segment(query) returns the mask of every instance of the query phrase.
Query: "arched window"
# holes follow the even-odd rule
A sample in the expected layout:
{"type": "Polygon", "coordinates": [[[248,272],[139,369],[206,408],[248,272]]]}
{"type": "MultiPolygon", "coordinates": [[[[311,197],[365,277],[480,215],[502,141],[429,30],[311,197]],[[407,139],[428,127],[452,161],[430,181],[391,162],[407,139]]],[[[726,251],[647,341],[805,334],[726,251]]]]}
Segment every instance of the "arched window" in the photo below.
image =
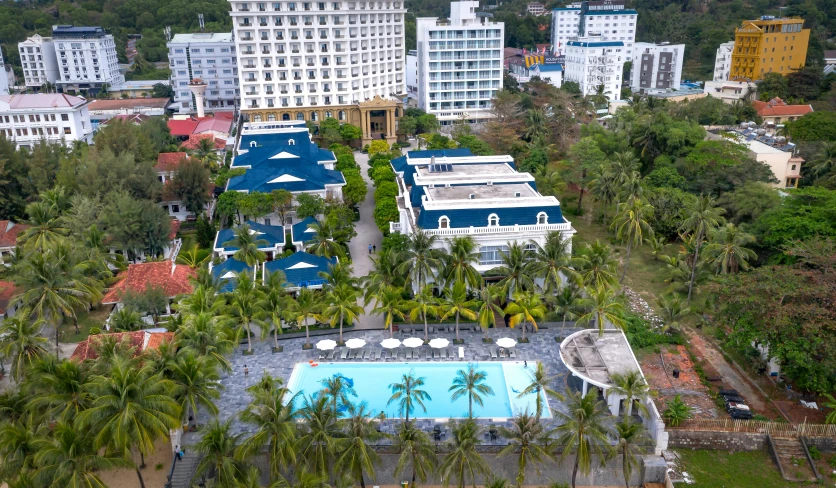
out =
{"type": "Polygon", "coordinates": [[[444,216],[440,218],[439,219],[439,229],[447,229],[449,228],[449,224],[450,222],[448,217],[444,216]]]}
{"type": "Polygon", "coordinates": [[[396,118],[401,116],[400,115],[399,108],[395,108],[394,114],[396,118]]]}
{"type": "Polygon", "coordinates": [[[324,113],[326,119],[329,118],[333,118],[333,112],[331,111],[326,111],[325,114],[324,113]]]}
{"type": "Polygon", "coordinates": [[[293,139],[289,139],[288,142],[288,144],[292,146],[295,145],[295,140],[293,139]]]}
{"type": "Polygon", "coordinates": [[[311,112],[310,115],[310,120],[313,121],[318,121],[319,119],[319,117],[318,112],[311,112]]]}
{"type": "Polygon", "coordinates": [[[288,113],[283,113],[282,116],[282,120],[285,121],[290,121],[290,114],[288,113]]]}
{"type": "Polygon", "coordinates": [[[262,120],[262,116],[260,115],[254,115],[253,117],[253,121],[256,122],[261,122],[262,120]]]}
{"type": "Polygon", "coordinates": [[[490,214],[488,218],[488,226],[499,226],[499,217],[495,214],[490,214]]]}
{"type": "Polygon", "coordinates": [[[250,143],[250,147],[253,148],[257,146],[257,142],[255,141],[251,141],[250,143]]]}
{"type": "Polygon", "coordinates": [[[300,112],[297,112],[296,116],[296,120],[303,121],[304,121],[304,113],[300,112]]]}
{"type": "Polygon", "coordinates": [[[537,216],[537,223],[540,224],[547,224],[548,222],[548,215],[544,212],[539,212],[537,216]]]}
{"type": "Polygon", "coordinates": [[[346,114],[344,110],[340,110],[339,112],[338,110],[338,120],[341,121],[345,121],[346,117],[346,114]]]}
{"type": "Polygon", "coordinates": [[[272,113],[271,113],[269,114],[268,115],[267,120],[270,122],[276,121],[276,115],[272,113]]]}

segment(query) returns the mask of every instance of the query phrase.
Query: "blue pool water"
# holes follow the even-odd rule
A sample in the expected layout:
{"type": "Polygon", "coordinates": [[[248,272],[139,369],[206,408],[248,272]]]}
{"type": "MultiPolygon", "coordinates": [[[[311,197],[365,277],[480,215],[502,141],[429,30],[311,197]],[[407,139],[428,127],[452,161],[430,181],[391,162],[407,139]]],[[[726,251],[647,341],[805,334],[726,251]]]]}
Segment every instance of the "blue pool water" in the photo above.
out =
{"type": "MultiPolygon", "coordinates": [[[[467,415],[468,401],[466,396],[452,402],[448,390],[458,371],[467,367],[467,363],[462,362],[440,363],[341,363],[321,363],[316,366],[301,362],[295,366],[287,385],[291,393],[300,393],[306,396],[313,395],[322,389],[321,380],[340,374],[352,381],[357,395],[356,402],[365,401],[374,413],[384,412],[387,417],[394,418],[399,417],[396,403],[386,406],[391,395],[390,384],[401,382],[402,376],[413,370],[417,376],[424,377],[424,389],[433,399],[425,402],[426,413],[418,405],[410,417],[418,418],[461,418],[467,415]]],[[[527,409],[531,414],[536,411],[535,394],[529,394],[517,399],[519,393],[531,383],[530,375],[536,366],[533,362],[526,368],[522,362],[476,363],[477,368],[487,374],[486,382],[493,390],[496,395],[484,397],[484,406],[474,405],[474,417],[497,418],[510,417],[527,409]]],[[[543,417],[550,417],[546,397],[543,393],[543,417]]]]}

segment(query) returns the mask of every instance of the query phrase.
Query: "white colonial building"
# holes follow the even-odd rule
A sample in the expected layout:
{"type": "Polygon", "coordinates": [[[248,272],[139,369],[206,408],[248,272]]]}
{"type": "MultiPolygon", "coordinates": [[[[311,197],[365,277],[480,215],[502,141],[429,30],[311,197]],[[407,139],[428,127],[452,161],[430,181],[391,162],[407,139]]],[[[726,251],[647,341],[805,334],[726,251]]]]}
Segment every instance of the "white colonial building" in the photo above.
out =
{"type": "Polygon", "coordinates": [[[235,44],[232,33],[195,33],[193,34],[176,34],[168,43],[172,87],[174,91],[174,107],[180,113],[194,113],[198,110],[195,105],[196,101],[188,86],[193,79],[199,79],[208,85],[204,95],[204,108],[211,111],[220,109],[233,110],[238,109],[239,91],[238,68],[235,44]]]}
{"type": "Polygon", "coordinates": [[[442,125],[448,125],[459,119],[478,121],[491,117],[492,100],[503,85],[503,63],[504,23],[492,22],[488,17],[477,14],[478,1],[458,1],[451,3],[450,19],[417,18],[417,82],[419,107],[436,116],[442,125]]]}
{"type": "Polygon", "coordinates": [[[663,43],[657,44],[642,42],[634,44],[632,52],[632,66],[630,82],[630,88],[634,93],[651,94],[656,94],[667,91],[680,89],[681,75],[683,64],[685,44],[677,44],[663,43]]]}
{"type": "Polygon", "coordinates": [[[24,147],[30,148],[40,141],[59,142],[69,145],[77,139],[92,144],[92,129],[88,107],[88,99],[62,94],[25,94],[0,96],[0,131],[9,141],[14,141],[18,148],[24,147]]]}
{"type": "Polygon", "coordinates": [[[59,78],[58,66],[53,39],[46,36],[46,38],[36,34],[19,43],[18,47],[26,87],[39,88],[47,83],[54,85],[59,78]]]}
{"type": "Polygon", "coordinates": [[[637,21],[637,10],[626,9],[623,1],[603,0],[593,0],[570,4],[564,8],[553,9],[552,28],[551,32],[552,48],[555,53],[566,53],[565,49],[569,41],[588,36],[599,36],[605,41],[619,41],[623,43],[625,51],[629,57],[632,52],[632,47],[635,40],[637,21]]]}
{"type": "Polygon", "coordinates": [[[716,52],[714,73],[713,77],[713,81],[725,81],[729,80],[731,69],[732,57],[735,41],[731,41],[720,44],[716,52]]]}
{"type": "Polygon", "coordinates": [[[102,27],[79,27],[64,25],[55,25],[52,30],[56,56],[60,78],[57,83],[59,87],[77,89],[100,88],[104,85],[120,85],[126,80],[119,69],[119,65],[114,38],[111,34],[107,34],[102,27]]]}
{"type": "Polygon", "coordinates": [[[543,245],[550,232],[559,231],[565,239],[570,239],[575,232],[570,222],[563,217],[557,198],[540,195],[534,188],[534,178],[531,174],[516,172],[511,156],[473,156],[468,149],[412,151],[390,163],[397,174],[399,221],[390,223],[390,231],[410,235],[420,230],[441,237],[438,246],[446,248],[453,237],[471,235],[479,246],[480,260],[476,268],[482,273],[502,264],[502,253],[507,252],[509,243],[517,242],[531,247],[532,243],[543,245]]]}
{"type": "Polygon", "coordinates": [[[603,86],[603,94],[611,101],[620,99],[623,65],[629,58],[623,42],[619,41],[604,41],[597,37],[589,37],[567,42],[566,49],[563,82],[575,82],[579,84],[582,96],[597,94],[599,86],[603,86]]]}

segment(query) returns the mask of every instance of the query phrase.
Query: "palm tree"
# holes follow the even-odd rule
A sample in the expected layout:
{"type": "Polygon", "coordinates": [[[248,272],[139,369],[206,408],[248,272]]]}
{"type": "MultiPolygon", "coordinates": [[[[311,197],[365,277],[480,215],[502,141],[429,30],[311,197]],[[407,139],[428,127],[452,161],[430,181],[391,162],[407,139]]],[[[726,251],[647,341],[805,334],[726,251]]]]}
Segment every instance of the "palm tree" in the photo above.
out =
{"type": "MultiPolygon", "coordinates": [[[[279,351],[278,339],[278,335],[282,333],[282,314],[286,310],[289,299],[285,290],[287,284],[285,274],[280,270],[267,274],[263,288],[260,306],[269,317],[272,324],[272,333],[274,341],[274,351],[279,351]]],[[[271,333],[269,326],[262,329],[262,335],[271,333]]]]}
{"type": "Polygon", "coordinates": [[[353,271],[350,265],[339,261],[328,265],[328,270],[319,272],[318,276],[325,280],[324,288],[335,287],[341,284],[348,284],[353,286],[357,284],[358,279],[353,276],[353,271]]]}
{"type": "Polygon", "coordinates": [[[404,280],[402,272],[399,268],[401,264],[398,253],[391,249],[384,248],[379,251],[377,255],[372,256],[373,270],[366,276],[360,279],[365,290],[364,297],[367,304],[372,295],[377,292],[379,288],[385,285],[397,288],[404,286],[404,280]]]}
{"type": "Polygon", "coordinates": [[[225,301],[221,295],[219,295],[217,289],[198,284],[191,294],[185,296],[177,303],[175,307],[181,314],[192,315],[209,312],[219,315],[225,305],[225,301]]]}
{"type": "Polygon", "coordinates": [[[314,292],[307,288],[301,288],[294,299],[290,300],[287,304],[286,316],[293,320],[300,326],[304,326],[306,331],[306,347],[310,347],[308,318],[316,318],[319,308],[319,304],[314,292]]]}
{"type": "Polygon", "coordinates": [[[631,252],[633,246],[640,246],[646,238],[652,237],[653,230],[648,221],[654,207],[637,198],[632,198],[625,203],[619,205],[619,213],[612,225],[616,232],[616,237],[627,245],[625,262],[621,278],[619,282],[623,283],[628,269],[631,252]]]}
{"type": "Polygon", "coordinates": [[[343,248],[334,240],[333,236],[334,230],[331,225],[326,221],[313,223],[309,227],[315,231],[311,240],[305,243],[307,252],[319,256],[327,258],[340,257],[344,256],[343,248]]]}
{"type": "Polygon", "coordinates": [[[237,249],[233,255],[232,258],[245,263],[250,267],[255,266],[260,263],[266,258],[266,254],[258,248],[261,246],[268,245],[268,241],[257,237],[258,234],[247,224],[241,224],[233,229],[234,238],[221,244],[224,246],[230,246],[237,249]]]}
{"type": "Polygon", "coordinates": [[[390,330],[390,338],[393,337],[393,322],[395,318],[404,319],[404,314],[405,302],[402,294],[402,290],[386,284],[383,284],[369,297],[375,301],[375,306],[371,311],[372,314],[381,314],[384,318],[384,328],[390,330]]]}
{"type": "Polygon", "coordinates": [[[12,378],[16,383],[20,383],[29,367],[38,359],[48,354],[46,347],[48,340],[38,334],[42,324],[42,320],[28,321],[29,312],[21,309],[15,317],[7,318],[0,324],[0,357],[4,360],[11,360],[11,372],[12,378]]]}
{"type": "Polygon", "coordinates": [[[699,262],[699,252],[704,239],[712,230],[717,228],[723,220],[722,215],[726,211],[716,206],[715,199],[709,195],[701,195],[691,207],[686,210],[688,215],[681,225],[681,229],[696,236],[696,240],[694,243],[694,253],[693,260],[691,264],[691,275],[688,289],[687,302],[689,305],[696,276],[696,269],[699,262]]]}
{"type": "Polygon", "coordinates": [[[49,436],[37,438],[33,443],[35,448],[34,463],[37,468],[34,474],[35,486],[105,488],[105,484],[98,476],[99,472],[116,468],[127,468],[133,464],[124,457],[103,453],[94,445],[92,433],[62,422],[57,424],[49,436]]]}
{"type": "Polygon", "coordinates": [[[54,205],[42,201],[30,203],[26,207],[26,213],[28,217],[27,224],[31,226],[23,232],[19,239],[21,244],[26,250],[31,251],[43,252],[52,247],[64,239],[67,235],[68,231],[60,218],[59,211],[54,205]]]}
{"type": "Polygon", "coordinates": [[[29,479],[36,467],[34,457],[37,452],[37,445],[47,432],[46,426],[37,423],[33,415],[29,414],[21,421],[6,421],[0,424],[0,458],[3,462],[0,466],[0,478],[10,486],[31,486],[24,483],[19,485],[15,482],[29,479]]]}
{"type": "Polygon", "coordinates": [[[247,342],[247,354],[252,353],[251,325],[254,321],[264,327],[260,320],[264,313],[261,300],[260,293],[248,272],[239,273],[235,290],[230,295],[230,315],[235,321],[240,329],[242,329],[246,332],[247,342]]]}
{"type": "Polygon", "coordinates": [[[535,466],[535,471],[539,475],[539,465],[552,459],[547,447],[549,434],[540,422],[539,415],[535,416],[526,411],[517,414],[511,420],[511,429],[501,428],[502,436],[510,442],[496,456],[517,455],[518,472],[516,478],[517,486],[521,488],[525,480],[525,472],[530,463],[535,466]]]}
{"type": "Polygon", "coordinates": [[[678,427],[683,422],[691,418],[693,409],[682,400],[679,394],[677,394],[674,399],[668,402],[666,409],[662,412],[662,416],[668,423],[672,427],[678,427]]]}
{"type": "Polygon", "coordinates": [[[328,399],[333,411],[334,417],[339,417],[341,408],[346,407],[352,404],[350,397],[357,397],[357,394],[348,378],[339,373],[325,378],[320,381],[322,388],[319,393],[328,399]]]}
{"type": "Polygon", "coordinates": [[[397,272],[408,277],[414,290],[422,290],[430,278],[434,276],[436,272],[442,268],[443,262],[441,258],[441,252],[436,247],[439,241],[438,237],[419,230],[410,237],[406,249],[400,257],[401,264],[397,267],[397,272]]]}
{"type": "Polygon", "coordinates": [[[206,165],[210,166],[218,164],[219,158],[216,150],[214,137],[203,137],[198,139],[196,147],[188,152],[190,157],[196,158],[206,165]]]}
{"type": "Polygon", "coordinates": [[[214,401],[220,398],[220,391],[222,387],[216,363],[208,357],[198,356],[192,351],[186,351],[177,358],[170,366],[171,378],[175,385],[175,393],[174,398],[178,400],[185,419],[193,418],[197,424],[198,407],[203,407],[213,416],[218,415],[218,409],[214,401]]]}
{"type": "Polygon", "coordinates": [[[565,328],[567,319],[573,319],[577,318],[577,314],[582,310],[580,306],[582,302],[583,298],[578,287],[569,285],[563,287],[560,291],[553,299],[554,310],[562,317],[562,327],[565,328]]]}
{"type": "Polygon", "coordinates": [[[599,330],[599,336],[603,336],[605,322],[609,322],[618,328],[624,328],[624,309],[622,304],[615,299],[615,292],[610,288],[587,289],[588,297],[582,301],[586,313],[578,318],[577,324],[583,324],[588,325],[594,322],[597,326],[599,330]]]}
{"type": "Polygon", "coordinates": [[[357,303],[357,290],[354,286],[347,283],[343,283],[329,289],[324,298],[324,309],[321,315],[333,327],[339,324],[339,342],[343,343],[343,325],[345,320],[352,324],[356,322],[360,315],[365,311],[357,303]]]}
{"type": "Polygon", "coordinates": [[[473,487],[475,488],[477,475],[487,476],[490,472],[490,467],[477,451],[476,447],[479,443],[479,427],[473,419],[466,419],[455,424],[452,429],[451,450],[444,456],[438,470],[444,481],[445,487],[449,486],[451,479],[456,478],[458,488],[463,488],[467,483],[467,478],[469,474],[473,487]]]}
{"type": "Polygon", "coordinates": [[[566,402],[568,413],[557,410],[552,411],[560,423],[555,431],[558,435],[556,445],[564,447],[562,456],[574,452],[575,456],[572,475],[572,488],[576,488],[576,477],[579,470],[585,475],[590,474],[593,454],[603,460],[610,449],[608,435],[609,428],[604,425],[609,413],[606,403],[598,400],[597,388],[592,387],[585,396],[580,392],[571,392],[567,395],[566,402]]]}
{"type": "Polygon", "coordinates": [[[526,128],[524,136],[529,141],[543,137],[548,131],[545,112],[539,108],[534,108],[526,111],[525,118],[525,124],[526,128]]]}
{"type": "Polygon", "coordinates": [[[530,322],[534,329],[538,330],[537,319],[542,319],[545,315],[545,309],[538,294],[530,291],[524,292],[514,292],[513,300],[505,309],[505,313],[510,315],[509,326],[513,328],[522,323],[522,342],[526,342],[525,335],[526,324],[530,322]]]}
{"type": "Polygon", "coordinates": [[[299,439],[299,452],[305,460],[308,467],[315,473],[327,475],[331,461],[338,452],[337,440],[342,434],[339,428],[338,419],[332,410],[330,403],[326,397],[321,396],[314,398],[306,398],[301,409],[301,415],[306,429],[299,439]]]}
{"type": "Polygon", "coordinates": [[[543,290],[549,294],[553,294],[565,286],[567,280],[577,281],[578,275],[571,265],[572,261],[570,252],[571,240],[563,238],[559,232],[549,232],[544,246],[536,245],[534,252],[534,258],[531,265],[531,274],[543,280],[543,290]]]}
{"type": "Polygon", "coordinates": [[[640,162],[633,151],[629,150],[614,154],[611,160],[611,166],[612,174],[617,185],[623,185],[629,181],[632,176],[640,171],[640,162]]]}
{"type": "Polygon", "coordinates": [[[488,328],[496,326],[496,314],[504,314],[503,310],[496,302],[501,299],[504,294],[499,285],[483,285],[479,292],[477,313],[477,320],[487,339],[488,335],[488,328]]]}
{"type": "Polygon", "coordinates": [[[616,395],[625,397],[625,404],[624,415],[625,419],[632,414],[632,408],[635,400],[640,400],[637,404],[638,408],[643,412],[647,413],[647,409],[642,401],[649,397],[650,393],[649,387],[642,375],[638,370],[631,370],[625,373],[612,373],[611,378],[612,386],[606,392],[607,396],[616,395]]]}
{"type": "Polygon", "coordinates": [[[629,480],[634,470],[639,468],[639,457],[644,454],[644,451],[638,443],[646,438],[643,433],[643,428],[641,423],[630,422],[625,419],[615,425],[617,435],[619,440],[616,446],[616,451],[620,455],[622,463],[622,470],[625,482],[625,488],[630,488],[629,484],[629,480]]]}
{"type": "Polygon", "coordinates": [[[609,94],[604,84],[601,84],[596,86],[594,94],[589,96],[590,101],[597,106],[606,105],[608,101],[607,93],[609,94]]]}
{"type": "Polygon", "coordinates": [[[144,464],[144,456],[152,452],[156,440],[168,436],[170,431],[181,426],[181,409],[171,396],[175,388],[172,382],[152,373],[148,366],[139,367],[134,363],[117,357],[107,375],[96,376],[90,388],[95,398],[90,408],[79,413],[77,417],[77,422],[81,428],[90,429],[94,432],[93,440],[95,449],[108,448],[126,452],[134,446],[140,454],[142,462],[135,468],[140,484],[144,488],[144,481],[139,470],[144,464]]]}
{"type": "Polygon", "coordinates": [[[563,396],[550,386],[557,378],[557,376],[548,374],[543,363],[538,361],[533,372],[528,373],[531,381],[516,397],[521,398],[526,395],[535,394],[535,414],[538,419],[542,416],[543,406],[543,401],[542,394],[556,398],[562,401],[563,396]]]}
{"type": "Polygon", "coordinates": [[[656,302],[657,308],[665,325],[664,328],[665,331],[678,330],[680,320],[691,312],[690,308],[684,306],[683,300],[677,295],[672,294],[670,295],[664,295],[659,297],[656,302]]]}
{"type": "Polygon", "coordinates": [[[403,375],[400,383],[393,383],[388,386],[393,393],[387,403],[387,405],[397,401],[399,414],[405,416],[405,422],[409,424],[409,416],[414,410],[416,405],[420,406],[425,413],[426,411],[425,400],[430,401],[432,400],[429,394],[420,387],[423,387],[425,378],[416,376],[413,369],[407,374],[403,375]]]}
{"type": "Polygon", "coordinates": [[[428,324],[427,319],[429,315],[434,315],[438,313],[437,299],[433,294],[431,285],[426,285],[407,305],[409,312],[410,320],[414,321],[420,318],[424,323],[424,341],[428,342],[428,324]]]}
{"type": "Polygon", "coordinates": [[[651,253],[653,256],[655,261],[658,261],[664,254],[664,249],[668,241],[662,236],[656,236],[650,238],[646,240],[646,243],[650,245],[651,249],[651,253]]]}
{"type": "Polygon", "coordinates": [[[827,141],[822,143],[818,151],[813,158],[811,167],[815,176],[821,176],[829,173],[836,169],[836,141],[827,141]]]}
{"type": "Polygon", "coordinates": [[[368,445],[379,439],[382,435],[378,431],[367,409],[367,405],[363,402],[358,405],[349,405],[348,416],[344,421],[345,432],[346,438],[341,440],[340,445],[341,454],[336,461],[336,469],[342,472],[353,473],[359,481],[361,488],[365,488],[364,472],[368,474],[373,481],[376,477],[374,466],[381,463],[380,456],[368,445]]]}
{"type": "Polygon", "coordinates": [[[478,246],[472,236],[458,236],[448,241],[449,250],[445,258],[444,275],[447,282],[463,282],[473,288],[478,288],[482,282],[482,277],[478,270],[474,266],[479,263],[480,257],[478,246]]]}
{"type": "Polygon", "coordinates": [[[593,179],[589,182],[589,190],[594,200],[598,204],[602,214],[603,220],[603,224],[606,228],[607,216],[607,208],[612,205],[618,196],[617,179],[615,175],[610,172],[603,169],[599,168],[594,175],[593,179]]]}
{"type": "Polygon", "coordinates": [[[409,463],[412,469],[411,487],[415,486],[416,478],[424,484],[434,471],[438,461],[433,444],[428,434],[411,423],[401,423],[394,439],[393,447],[400,454],[394,471],[395,476],[399,476],[409,463]]]}
{"type": "Polygon", "coordinates": [[[749,268],[748,260],[757,259],[757,254],[744,246],[755,242],[755,237],[742,231],[731,223],[710,232],[710,240],[705,252],[719,274],[728,274],[737,273],[740,269],[745,270],[749,268]]]}
{"type": "Polygon", "coordinates": [[[824,406],[830,410],[826,417],[825,422],[827,424],[832,424],[836,423],[836,400],[833,395],[826,393],[822,395],[829,401],[824,402],[824,406]]]}
{"type": "Polygon", "coordinates": [[[501,258],[502,264],[490,271],[493,274],[503,276],[499,283],[506,291],[508,296],[513,295],[516,291],[529,290],[534,289],[534,283],[531,270],[532,262],[531,252],[525,249],[522,244],[515,242],[510,242],[508,245],[508,252],[501,251],[501,258]]]}
{"type": "Polygon", "coordinates": [[[477,314],[471,309],[478,304],[474,301],[468,299],[466,286],[464,282],[456,281],[451,288],[444,289],[444,296],[441,301],[439,308],[439,313],[442,314],[441,320],[445,320],[451,316],[455,316],[455,323],[456,341],[459,341],[459,318],[461,316],[469,320],[476,320],[477,314]]]}
{"type": "Polygon", "coordinates": [[[214,474],[216,485],[224,487],[234,487],[239,482],[245,479],[248,468],[247,464],[240,460],[241,449],[240,444],[240,436],[232,434],[232,418],[222,423],[215,417],[200,430],[201,438],[194,447],[195,451],[203,456],[196,468],[192,480],[195,484],[200,477],[210,473],[214,474]]]}
{"type": "Polygon", "coordinates": [[[612,255],[612,249],[608,246],[597,239],[594,243],[585,245],[580,249],[576,260],[578,269],[584,286],[597,288],[602,287],[612,287],[617,281],[615,271],[617,266],[617,262],[612,255]]]}
{"type": "Polygon", "coordinates": [[[254,399],[240,415],[242,421],[256,426],[256,430],[246,439],[241,443],[241,452],[248,458],[259,454],[266,445],[268,452],[271,481],[281,480],[281,471],[296,465],[297,457],[296,445],[299,433],[297,420],[298,414],[295,408],[295,394],[292,398],[288,389],[281,387],[272,387],[255,392],[251,392],[254,399]]]}
{"type": "Polygon", "coordinates": [[[226,356],[234,350],[235,346],[233,341],[234,335],[224,324],[223,319],[208,311],[188,316],[183,327],[179,328],[175,334],[175,341],[180,349],[186,351],[191,350],[203,357],[209,357],[225,371],[231,371],[231,366],[226,356]]]}
{"type": "Polygon", "coordinates": [[[452,385],[447,392],[453,392],[451,396],[451,401],[455,401],[462,397],[467,396],[468,400],[468,417],[473,418],[473,406],[474,400],[479,407],[484,405],[482,395],[496,395],[491,387],[485,383],[487,379],[487,374],[483,371],[476,369],[475,365],[469,362],[467,370],[462,369],[458,370],[456,377],[454,377],[452,385]]]}
{"type": "Polygon", "coordinates": [[[199,268],[210,260],[211,256],[211,252],[206,249],[200,249],[196,243],[193,247],[187,250],[182,250],[177,254],[176,263],[185,265],[192,269],[199,268]]]}
{"type": "Polygon", "coordinates": [[[146,325],[140,313],[129,307],[122,307],[114,312],[111,316],[109,324],[115,332],[123,332],[138,331],[145,327],[146,325]]]}

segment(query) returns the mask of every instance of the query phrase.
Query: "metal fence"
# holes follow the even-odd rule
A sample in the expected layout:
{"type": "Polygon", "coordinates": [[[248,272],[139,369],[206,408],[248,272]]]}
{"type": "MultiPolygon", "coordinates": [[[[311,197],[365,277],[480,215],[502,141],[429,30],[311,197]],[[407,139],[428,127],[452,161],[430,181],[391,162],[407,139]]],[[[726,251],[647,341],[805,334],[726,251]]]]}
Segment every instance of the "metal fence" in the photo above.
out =
{"type": "Polygon", "coordinates": [[[738,420],[726,419],[722,420],[704,419],[697,420],[687,420],[677,427],[668,427],[669,430],[702,431],[735,432],[768,434],[779,437],[836,437],[836,424],[810,424],[806,423],[798,424],[750,420],[738,420]]]}

